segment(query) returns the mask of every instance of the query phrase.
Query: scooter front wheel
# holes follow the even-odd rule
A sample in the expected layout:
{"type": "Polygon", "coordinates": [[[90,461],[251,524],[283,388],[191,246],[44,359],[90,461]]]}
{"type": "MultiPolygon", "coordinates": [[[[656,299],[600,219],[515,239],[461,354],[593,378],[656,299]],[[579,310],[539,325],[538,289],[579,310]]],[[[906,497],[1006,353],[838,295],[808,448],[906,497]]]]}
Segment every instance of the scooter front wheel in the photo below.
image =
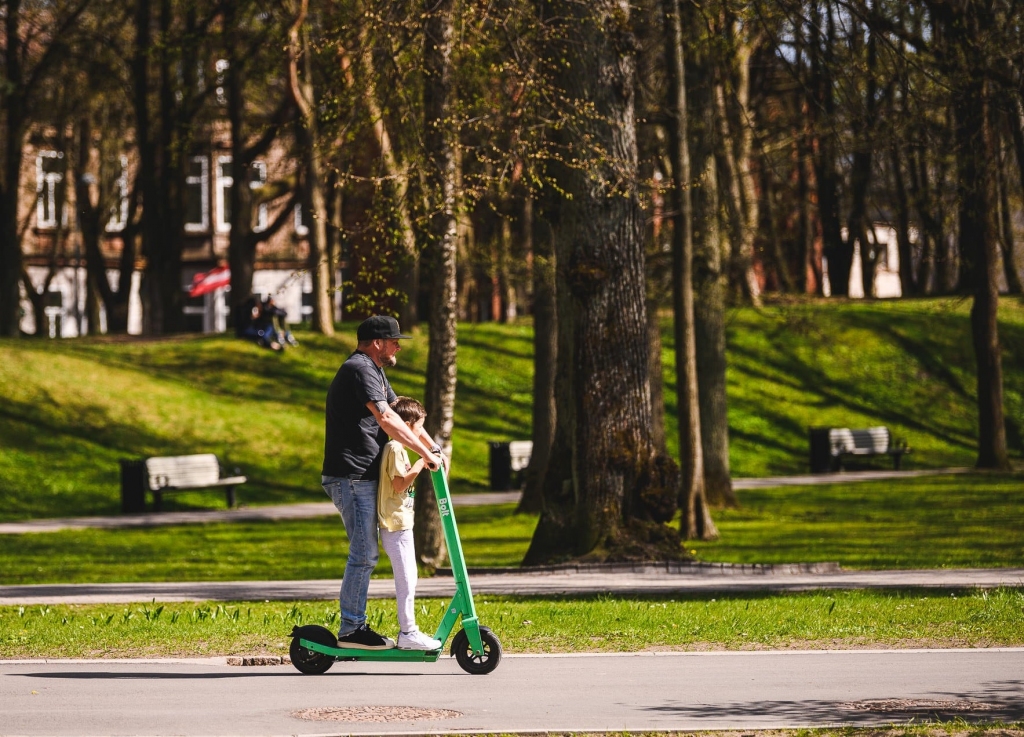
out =
{"type": "Polygon", "coordinates": [[[465,629],[461,630],[453,639],[451,649],[460,667],[469,674],[480,675],[491,673],[498,665],[502,654],[501,643],[489,628],[481,626],[479,630],[483,646],[483,654],[474,654],[465,629]]]}

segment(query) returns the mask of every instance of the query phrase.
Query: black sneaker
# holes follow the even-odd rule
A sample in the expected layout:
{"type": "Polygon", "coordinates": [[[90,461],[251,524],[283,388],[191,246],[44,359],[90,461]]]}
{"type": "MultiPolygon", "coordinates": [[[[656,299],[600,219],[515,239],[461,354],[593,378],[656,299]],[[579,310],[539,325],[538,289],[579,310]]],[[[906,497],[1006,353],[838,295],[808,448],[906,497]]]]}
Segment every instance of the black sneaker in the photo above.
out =
{"type": "Polygon", "coordinates": [[[364,623],[360,628],[349,634],[338,638],[338,647],[359,649],[376,650],[390,649],[396,646],[395,641],[377,634],[364,623]]]}

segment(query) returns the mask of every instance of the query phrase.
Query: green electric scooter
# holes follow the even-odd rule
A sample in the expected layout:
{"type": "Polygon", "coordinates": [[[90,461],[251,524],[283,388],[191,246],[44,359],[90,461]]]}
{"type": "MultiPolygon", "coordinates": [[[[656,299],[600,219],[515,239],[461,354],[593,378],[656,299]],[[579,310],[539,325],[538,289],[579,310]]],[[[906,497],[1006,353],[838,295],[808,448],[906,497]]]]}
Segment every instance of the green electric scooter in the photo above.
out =
{"type": "MultiPolygon", "coordinates": [[[[498,638],[486,627],[480,625],[477,618],[445,471],[440,469],[431,473],[432,479],[456,587],[456,592],[434,636],[444,646],[460,617],[462,627],[452,640],[450,652],[465,671],[471,674],[487,674],[494,670],[500,662],[502,651],[498,638]]],[[[394,648],[383,650],[370,650],[339,647],[335,633],[319,625],[295,626],[291,634],[290,659],[296,669],[305,674],[324,674],[337,661],[435,662],[439,658],[441,650],[406,650],[394,648]]]]}

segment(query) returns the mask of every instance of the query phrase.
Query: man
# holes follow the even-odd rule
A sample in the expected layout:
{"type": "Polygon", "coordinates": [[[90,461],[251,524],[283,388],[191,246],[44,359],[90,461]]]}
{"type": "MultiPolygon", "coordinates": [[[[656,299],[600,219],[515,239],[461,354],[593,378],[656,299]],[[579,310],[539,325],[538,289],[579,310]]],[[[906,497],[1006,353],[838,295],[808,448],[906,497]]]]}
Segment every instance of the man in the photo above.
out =
{"type": "Polygon", "coordinates": [[[397,320],[387,316],[372,316],[361,323],[357,330],[358,346],[339,369],[328,391],[326,403],[326,430],[322,485],[340,512],[349,538],[349,554],[340,593],[341,625],[339,631],[339,647],[382,649],[394,647],[395,642],[378,634],[367,626],[365,613],[370,576],[378,560],[377,497],[381,456],[389,435],[420,455],[430,470],[437,470],[442,462],[439,448],[425,431],[414,432],[390,407],[396,396],[383,370],[396,365],[401,340],[411,337],[401,334],[397,320]]]}

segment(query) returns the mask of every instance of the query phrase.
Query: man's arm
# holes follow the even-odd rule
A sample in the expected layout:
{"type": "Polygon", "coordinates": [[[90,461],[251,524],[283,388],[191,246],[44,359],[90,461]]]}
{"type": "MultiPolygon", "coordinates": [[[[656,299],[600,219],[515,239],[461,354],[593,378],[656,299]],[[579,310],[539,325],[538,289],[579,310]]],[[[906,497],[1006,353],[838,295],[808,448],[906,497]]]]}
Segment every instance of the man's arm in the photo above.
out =
{"type": "Polygon", "coordinates": [[[442,462],[438,455],[431,451],[430,445],[424,443],[423,439],[409,428],[386,402],[380,402],[367,402],[366,406],[378,423],[390,437],[400,442],[406,447],[413,450],[422,457],[428,469],[432,471],[439,469],[442,462]]]}
{"type": "Polygon", "coordinates": [[[433,440],[422,426],[419,429],[419,436],[423,443],[436,455],[440,458],[446,469],[450,469],[449,460],[441,451],[442,451],[440,444],[433,440]]]}

